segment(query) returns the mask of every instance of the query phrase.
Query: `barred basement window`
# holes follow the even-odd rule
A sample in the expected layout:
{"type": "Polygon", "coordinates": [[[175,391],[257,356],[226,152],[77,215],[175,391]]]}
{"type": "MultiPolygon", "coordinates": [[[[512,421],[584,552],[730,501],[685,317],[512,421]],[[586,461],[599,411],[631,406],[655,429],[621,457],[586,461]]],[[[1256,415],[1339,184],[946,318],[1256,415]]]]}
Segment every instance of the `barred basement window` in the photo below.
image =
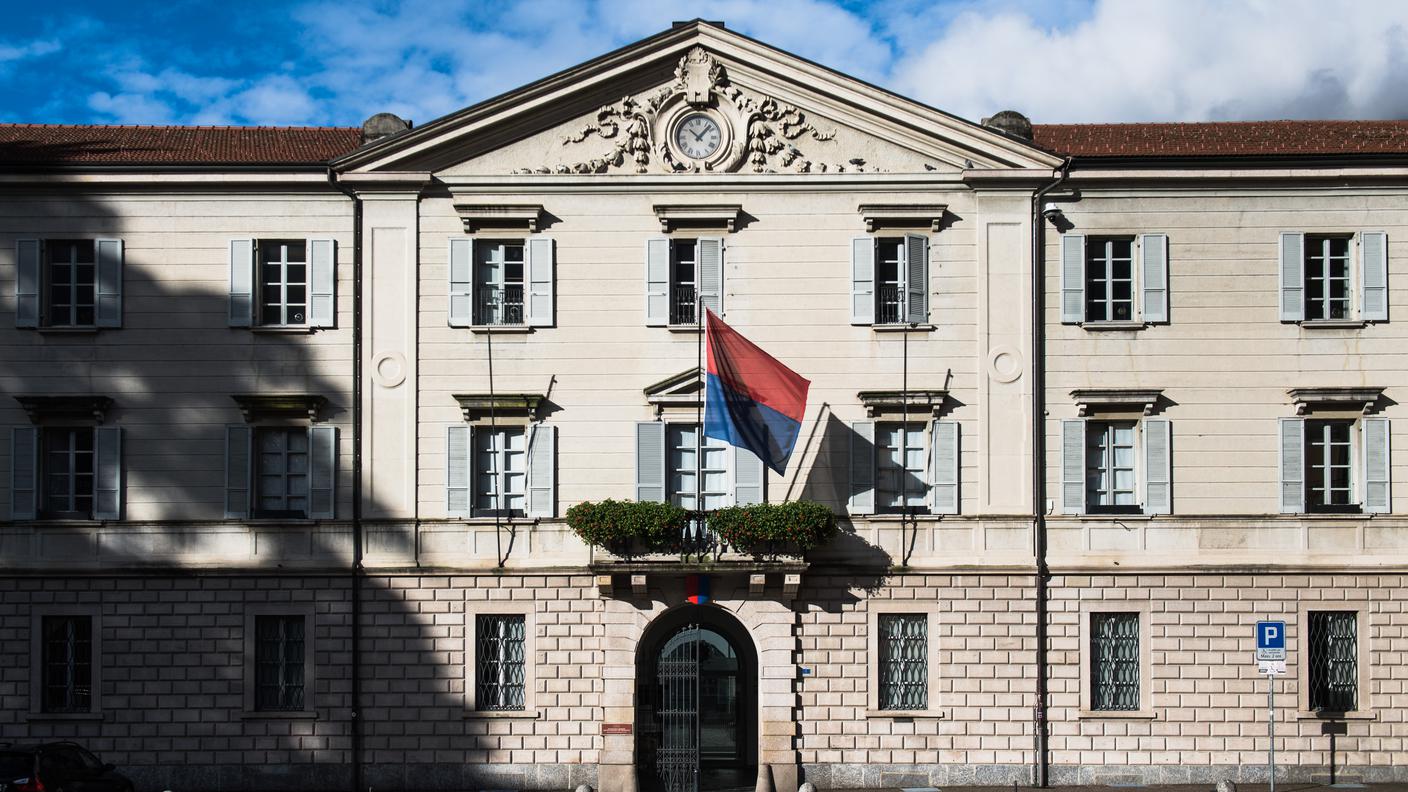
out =
{"type": "Polygon", "coordinates": [[[881,614],[877,622],[879,633],[878,648],[880,659],[878,678],[879,684],[879,710],[927,710],[928,657],[927,638],[928,621],[926,614],[881,614]]]}
{"type": "Polygon", "coordinates": [[[1357,613],[1353,611],[1309,612],[1309,708],[1314,711],[1349,712],[1358,710],[1357,691],[1358,670],[1357,655],[1357,613]]]}
{"type": "Polygon", "coordinates": [[[1139,613],[1094,613],[1090,615],[1091,632],[1091,709],[1097,711],[1133,711],[1140,709],[1140,658],[1139,613]]]}
{"type": "Polygon", "coordinates": [[[88,616],[44,616],[41,621],[42,639],[42,711],[48,713],[83,713],[92,711],[92,619],[88,616]]]}
{"type": "Polygon", "coordinates": [[[476,707],[483,711],[525,711],[525,615],[476,615],[476,707]]]}
{"type": "Polygon", "coordinates": [[[300,711],[305,709],[305,624],[303,616],[255,616],[256,641],[255,646],[255,661],[256,709],[262,711],[300,711]]]}

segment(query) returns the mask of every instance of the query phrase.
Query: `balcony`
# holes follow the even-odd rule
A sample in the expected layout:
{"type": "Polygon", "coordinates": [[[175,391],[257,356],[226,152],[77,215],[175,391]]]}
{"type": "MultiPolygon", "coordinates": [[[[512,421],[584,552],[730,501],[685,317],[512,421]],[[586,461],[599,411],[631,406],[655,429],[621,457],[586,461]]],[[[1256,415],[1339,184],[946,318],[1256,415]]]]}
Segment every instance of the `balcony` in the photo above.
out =
{"type": "Polygon", "coordinates": [[[696,308],[697,290],[692,286],[675,286],[671,291],[669,325],[692,325],[697,323],[696,308]]]}
{"type": "Polygon", "coordinates": [[[487,287],[480,289],[475,306],[474,324],[488,326],[520,326],[525,324],[524,307],[524,290],[522,285],[510,285],[499,287],[487,287]]]}

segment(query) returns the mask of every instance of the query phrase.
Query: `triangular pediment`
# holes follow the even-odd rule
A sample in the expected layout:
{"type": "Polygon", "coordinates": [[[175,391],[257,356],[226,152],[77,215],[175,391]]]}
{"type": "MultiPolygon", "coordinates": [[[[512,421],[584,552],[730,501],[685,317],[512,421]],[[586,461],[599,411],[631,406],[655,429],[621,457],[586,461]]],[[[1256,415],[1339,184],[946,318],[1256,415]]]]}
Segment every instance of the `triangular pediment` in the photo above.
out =
{"type": "Polygon", "coordinates": [[[1060,159],[1017,139],[930,108],[709,23],[696,20],[532,84],[361,149],[334,163],[342,171],[426,171],[445,176],[514,176],[581,174],[666,175],[704,172],[750,174],[919,173],[967,169],[1052,168],[1060,159]]]}

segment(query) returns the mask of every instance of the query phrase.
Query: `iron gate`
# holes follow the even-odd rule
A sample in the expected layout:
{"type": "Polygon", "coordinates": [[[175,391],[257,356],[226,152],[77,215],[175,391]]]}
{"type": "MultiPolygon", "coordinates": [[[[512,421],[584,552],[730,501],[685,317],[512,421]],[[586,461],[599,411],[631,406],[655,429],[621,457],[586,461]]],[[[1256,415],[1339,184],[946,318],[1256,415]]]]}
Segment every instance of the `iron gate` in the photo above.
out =
{"type": "Polygon", "coordinates": [[[699,670],[701,633],[699,624],[689,624],[669,639],[658,659],[657,673],[659,694],[657,714],[660,726],[660,736],[655,758],[656,773],[665,792],[698,792],[700,763],[699,670]]]}

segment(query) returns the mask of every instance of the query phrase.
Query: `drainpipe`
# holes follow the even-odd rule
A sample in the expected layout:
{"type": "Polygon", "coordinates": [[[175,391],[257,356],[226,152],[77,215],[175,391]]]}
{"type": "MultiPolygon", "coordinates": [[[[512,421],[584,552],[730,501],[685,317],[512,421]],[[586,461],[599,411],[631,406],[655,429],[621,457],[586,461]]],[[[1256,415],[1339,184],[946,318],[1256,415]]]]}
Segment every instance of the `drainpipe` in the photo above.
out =
{"type": "Polygon", "coordinates": [[[1048,717],[1047,710],[1049,672],[1047,649],[1048,595],[1049,570],[1047,565],[1045,429],[1045,295],[1044,218],[1041,212],[1041,198],[1067,180],[1072,158],[1066,157],[1055,180],[1035,192],[1032,199],[1032,384],[1032,479],[1035,555],[1037,569],[1035,577],[1036,599],[1036,680],[1034,786],[1045,788],[1049,786],[1048,717]]]}
{"type": "Polygon", "coordinates": [[[351,650],[350,675],[350,749],[352,768],[350,792],[360,792],[363,788],[362,736],[360,685],[361,666],[360,645],[361,597],[361,582],[363,567],[362,494],[362,287],[363,209],[361,200],[355,191],[338,182],[336,173],[329,167],[328,176],[329,184],[352,200],[354,213],[353,246],[353,309],[352,313],[353,347],[352,427],[353,447],[351,492],[352,504],[353,559],[350,569],[351,650]]]}

